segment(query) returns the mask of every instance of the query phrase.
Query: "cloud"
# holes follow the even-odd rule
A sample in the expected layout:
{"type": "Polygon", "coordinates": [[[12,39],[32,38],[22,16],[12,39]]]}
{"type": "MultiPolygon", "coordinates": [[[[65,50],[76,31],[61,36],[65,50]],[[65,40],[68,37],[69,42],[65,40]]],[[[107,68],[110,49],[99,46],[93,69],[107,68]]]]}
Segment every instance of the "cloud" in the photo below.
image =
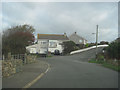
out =
{"type": "Polygon", "coordinates": [[[91,2],[83,2],[85,3],[79,2],[71,2],[73,3],[67,2],[61,2],[57,3],[53,2],[48,3],[47,1],[46,3],[40,2],[18,2],[20,3],[11,2],[7,3],[6,2],[2,3],[2,7],[3,5],[2,14],[3,18],[2,19],[3,24],[3,28],[9,27],[9,26],[21,24],[26,23],[33,25],[36,30],[36,34],[39,33],[45,33],[62,34],[65,32],[69,35],[75,32],[76,31],[79,35],[84,37],[85,38],[90,42],[95,41],[95,38],[93,34],[92,36],[93,31],[95,34],[96,30],[96,26],[98,23],[100,30],[100,35],[102,38],[98,41],[104,40],[111,41],[117,38],[118,30],[118,25],[117,18],[118,20],[117,6],[118,8],[117,3],[111,2],[113,3],[108,3],[103,2],[99,3],[91,2]]]}
{"type": "MultiPolygon", "coordinates": [[[[113,37],[117,37],[118,36],[117,32],[118,34],[118,31],[113,29],[105,28],[102,29],[98,31],[100,31],[99,34],[99,38],[101,41],[106,40],[107,42],[107,40],[112,38],[113,37]]],[[[112,39],[115,40],[115,38],[112,39]]]]}

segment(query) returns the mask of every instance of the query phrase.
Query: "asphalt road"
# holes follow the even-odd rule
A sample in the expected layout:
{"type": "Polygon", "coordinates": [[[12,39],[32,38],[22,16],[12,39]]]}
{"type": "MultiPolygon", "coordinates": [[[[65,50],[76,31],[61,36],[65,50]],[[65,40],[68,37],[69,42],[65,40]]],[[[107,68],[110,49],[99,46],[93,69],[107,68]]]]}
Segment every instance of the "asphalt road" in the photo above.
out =
{"type": "Polygon", "coordinates": [[[2,89],[2,60],[0,60],[0,90],[2,89]]]}
{"type": "MultiPolygon", "coordinates": [[[[49,58],[39,58],[40,60],[44,60],[50,63],[51,67],[49,71],[39,80],[33,85],[29,88],[118,88],[118,74],[117,72],[110,69],[104,67],[98,64],[96,64],[88,63],[88,60],[95,57],[95,49],[92,49],[92,50],[81,52],[81,53],[69,56],[57,56],[49,58]]],[[[101,51],[102,49],[103,48],[99,48],[98,51],[101,51]]]]}

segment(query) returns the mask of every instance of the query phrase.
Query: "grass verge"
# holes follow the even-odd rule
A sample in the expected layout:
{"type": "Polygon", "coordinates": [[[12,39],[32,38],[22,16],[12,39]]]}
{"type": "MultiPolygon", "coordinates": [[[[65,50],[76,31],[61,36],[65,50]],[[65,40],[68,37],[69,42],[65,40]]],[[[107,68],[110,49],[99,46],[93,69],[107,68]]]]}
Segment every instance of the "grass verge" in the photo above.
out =
{"type": "Polygon", "coordinates": [[[114,65],[105,61],[103,61],[97,60],[97,61],[94,59],[93,59],[88,62],[90,63],[95,63],[100,64],[105,67],[109,68],[116,71],[120,72],[120,66],[118,65],[114,65]]]}

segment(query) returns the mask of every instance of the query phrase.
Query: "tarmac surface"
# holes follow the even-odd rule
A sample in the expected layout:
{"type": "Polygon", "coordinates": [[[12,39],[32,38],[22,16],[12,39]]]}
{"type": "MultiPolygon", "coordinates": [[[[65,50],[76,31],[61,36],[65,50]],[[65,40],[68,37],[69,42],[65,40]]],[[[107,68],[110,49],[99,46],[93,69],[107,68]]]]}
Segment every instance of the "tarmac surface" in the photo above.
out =
{"type": "MultiPolygon", "coordinates": [[[[24,66],[23,68],[24,71],[20,73],[18,73],[12,76],[7,78],[3,78],[3,88],[21,88],[28,84],[28,83],[32,81],[42,73],[48,68],[47,63],[51,64],[50,65],[50,69],[46,72],[48,73],[45,74],[29,87],[30,88],[118,88],[118,72],[112,70],[104,67],[99,64],[88,63],[89,60],[93,58],[95,58],[95,49],[90,49],[92,50],[85,51],[77,54],[65,56],[56,56],[45,58],[38,58],[38,63],[30,64],[24,66]]],[[[98,48],[98,52],[100,52],[102,49],[103,48],[98,48]]]]}
{"type": "MultiPolygon", "coordinates": [[[[112,70],[104,67],[99,64],[89,63],[88,62],[90,59],[95,58],[95,54],[96,50],[95,49],[91,49],[91,50],[86,51],[76,54],[68,56],[56,56],[49,58],[41,59],[40,57],[39,60],[43,60],[49,63],[51,66],[50,70],[48,71],[46,75],[43,76],[43,77],[30,87],[31,88],[118,88],[118,72],[112,70]]],[[[103,48],[98,48],[98,52],[100,52],[102,49],[103,48]]]]}

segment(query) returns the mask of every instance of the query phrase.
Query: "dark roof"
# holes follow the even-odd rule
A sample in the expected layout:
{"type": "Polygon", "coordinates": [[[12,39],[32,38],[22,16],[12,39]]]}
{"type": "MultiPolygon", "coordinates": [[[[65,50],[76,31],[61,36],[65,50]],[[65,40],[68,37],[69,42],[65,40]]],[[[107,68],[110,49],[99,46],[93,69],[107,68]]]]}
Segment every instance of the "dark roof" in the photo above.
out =
{"type": "Polygon", "coordinates": [[[69,40],[67,36],[63,35],[55,34],[38,34],[37,37],[37,39],[43,39],[56,40],[69,40]]]}

